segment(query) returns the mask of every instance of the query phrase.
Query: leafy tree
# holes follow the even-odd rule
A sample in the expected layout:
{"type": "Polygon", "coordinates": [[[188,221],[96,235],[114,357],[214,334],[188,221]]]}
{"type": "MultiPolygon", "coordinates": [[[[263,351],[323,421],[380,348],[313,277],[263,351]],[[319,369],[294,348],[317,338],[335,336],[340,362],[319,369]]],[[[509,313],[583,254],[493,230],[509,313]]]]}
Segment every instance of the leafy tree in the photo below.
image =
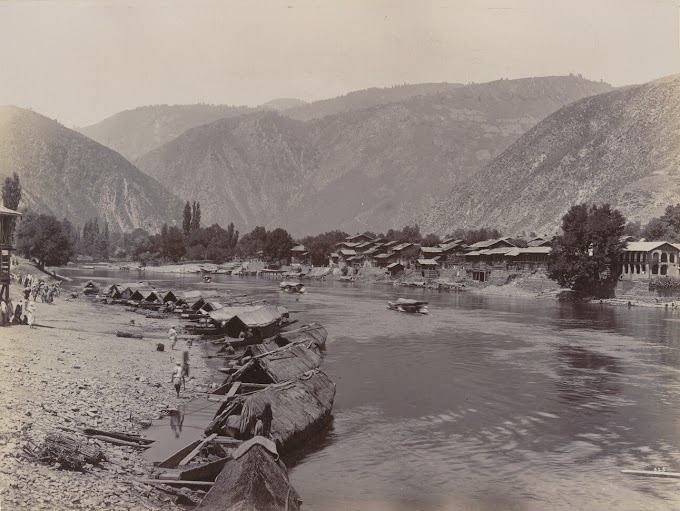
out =
{"type": "Polygon", "coordinates": [[[184,240],[182,233],[179,228],[173,226],[168,229],[166,238],[165,251],[167,257],[174,262],[178,262],[185,253],[184,240]]]}
{"type": "Polygon", "coordinates": [[[41,214],[27,213],[22,220],[17,232],[18,244],[18,249],[25,257],[34,259],[38,262],[40,269],[46,266],[58,266],[67,264],[74,253],[74,248],[63,224],[53,216],[41,214]]]}
{"type": "Polygon", "coordinates": [[[611,296],[621,272],[620,260],[625,244],[620,241],[625,225],[625,219],[618,210],[613,210],[609,204],[600,206],[581,204],[572,207],[562,219],[562,234],[554,239],[552,252],[549,259],[548,276],[563,286],[582,294],[602,297],[611,296]]]}
{"type": "Polygon", "coordinates": [[[389,229],[384,237],[390,241],[397,241],[401,243],[409,242],[416,244],[421,244],[422,236],[418,225],[414,225],[413,227],[407,226],[400,230],[389,229]]]}
{"type": "Polygon", "coordinates": [[[105,226],[104,230],[102,246],[101,250],[102,256],[105,261],[109,261],[109,229],[108,222],[105,222],[105,226]]]}
{"type": "Polygon", "coordinates": [[[264,250],[264,246],[267,239],[268,234],[265,227],[257,226],[251,232],[246,234],[239,240],[236,246],[236,253],[242,257],[251,257],[257,254],[257,252],[264,250]]]}
{"type": "Polygon", "coordinates": [[[427,247],[434,247],[438,246],[441,242],[440,237],[434,234],[429,234],[422,238],[422,240],[421,245],[427,247]]]}
{"type": "Polygon", "coordinates": [[[669,224],[660,218],[652,218],[644,228],[642,229],[641,236],[648,241],[668,241],[673,242],[678,241],[677,234],[669,224]]]}
{"type": "Polygon", "coordinates": [[[304,245],[309,253],[312,264],[318,266],[328,264],[330,254],[336,244],[346,239],[348,235],[344,232],[339,230],[335,230],[314,236],[308,236],[300,240],[300,244],[304,245]]]}
{"type": "Polygon", "coordinates": [[[3,206],[15,211],[17,210],[22,196],[22,189],[18,175],[15,171],[12,177],[7,177],[4,182],[2,189],[3,206]]]}
{"type": "Polygon", "coordinates": [[[184,208],[183,213],[183,224],[182,222],[183,229],[183,233],[187,236],[190,232],[191,228],[192,214],[192,210],[191,205],[189,201],[187,201],[184,208]]]}
{"type": "Polygon", "coordinates": [[[277,228],[267,234],[263,250],[264,256],[271,262],[276,262],[280,263],[289,259],[290,251],[295,244],[291,235],[285,230],[281,228],[277,228]]]}

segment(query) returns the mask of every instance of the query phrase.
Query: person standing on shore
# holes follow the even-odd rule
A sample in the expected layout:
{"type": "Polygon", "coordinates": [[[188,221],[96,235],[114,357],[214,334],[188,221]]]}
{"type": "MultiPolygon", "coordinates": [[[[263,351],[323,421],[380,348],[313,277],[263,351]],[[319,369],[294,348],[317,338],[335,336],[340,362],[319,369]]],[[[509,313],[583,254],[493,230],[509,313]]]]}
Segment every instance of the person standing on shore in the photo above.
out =
{"type": "Polygon", "coordinates": [[[171,349],[175,350],[175,346],[177,341],[177,332],[175,328],[175,325],[172,325],[168,333],[169,335],[169,340],[171,343],[171,349]]]}
{"type": "Polygon", "coordinates": [[[34,328],[35,316],[35,304],[33,300],[29,300],[27,305],[26,308],[26,315],[28,323],[28,324],[31,329],[34,328]]]}
{"type": "Polygon", "coordinates": [[[180,397],[180,392],[183,380],[184,380],[182,364],[178,360],[172,374],[171,380],[175,388],[178,397],[180,397]]]}
{"type": "Polygon", "coordinates": [[[1,298],[0,299],[0,326],[5,327],[7,326],[7,316],[8,318],[7,309],[7,305],[5,301],[1,298]]]}

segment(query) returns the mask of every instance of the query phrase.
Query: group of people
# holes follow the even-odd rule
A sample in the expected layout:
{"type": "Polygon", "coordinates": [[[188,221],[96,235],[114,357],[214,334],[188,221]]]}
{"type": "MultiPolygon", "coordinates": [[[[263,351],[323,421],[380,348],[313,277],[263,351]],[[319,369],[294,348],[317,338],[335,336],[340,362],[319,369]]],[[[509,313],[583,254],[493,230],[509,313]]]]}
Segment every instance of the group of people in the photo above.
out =
{"type": "Polygon", "coordinates": [[[35,316],[35,301],[23,299],[15,308],[10,298],[6,301],[2,298],[0,298],[0,326],[7,327],[14,324],[27,324],[32,328],[34,328],[35,316]]]}

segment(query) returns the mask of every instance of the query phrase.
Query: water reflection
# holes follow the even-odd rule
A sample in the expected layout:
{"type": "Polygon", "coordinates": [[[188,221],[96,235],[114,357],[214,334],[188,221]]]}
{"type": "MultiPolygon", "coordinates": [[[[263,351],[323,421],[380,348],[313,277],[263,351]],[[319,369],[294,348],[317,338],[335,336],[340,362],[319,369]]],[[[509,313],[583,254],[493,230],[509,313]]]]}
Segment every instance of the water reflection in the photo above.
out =
{"type": "Polygon", "coordinates": [[[170,426],[174,433],[176,438],[180,438],[182,431],[182,425],[183,427],[185,413],[184,412],[184,405],[180,405],[177,410],[171,411],[170,416],[170,426]]]}

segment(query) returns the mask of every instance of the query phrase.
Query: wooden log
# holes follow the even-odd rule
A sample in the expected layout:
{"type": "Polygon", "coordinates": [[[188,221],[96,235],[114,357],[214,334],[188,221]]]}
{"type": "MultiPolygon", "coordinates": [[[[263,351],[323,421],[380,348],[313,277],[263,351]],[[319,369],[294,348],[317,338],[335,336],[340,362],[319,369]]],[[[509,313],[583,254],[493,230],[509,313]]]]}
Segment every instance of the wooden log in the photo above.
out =
{"type": "Polygon", "coordinates": [[[101,435],[92,435],[91,437],[96,439],[116,445],[133,447],[137,448],[146,449],[150,447],[150,445],[146,445],[135,442],[125,441],[126,440],[121,440],[107,436],[101,435]]]}
{"type": "Polygon", "coordinates": [[[183,466],[187,464],[195,456],[200,452],[200,450],[218,435],[214,433],[204,439],[189,453],[178,463],[178,466],[183,466]]]}
{"type": "Polygon", "coordinates": [[[91,436],[96,435],[100,435],[118,439],[131,442],[135,442],[141,444],[150,444],[154,442],[154,440],[147,439],[134,435],[123,433],[114,432],[110,432],[89,428],[85,428],[83,431],[84,434],[91,436]]]}
{"type": "Polygon", "coordinates": [[[243,441],[236,439],[232,437],[217,435],[212,441],[221,445],[225,445],[228,447],[237,447],[243,443],[243,441]]]}
{"type": "Polygon", "coordinates": [[[212,482],[198,481],[168,480],[164,479],[163,480],[157,479],[136,479],[137,482],[142,484],[157,485],[181,486],[188,487],[211,488],[215,483],[212,482]]]}
{"type": "Polygon", "coordinates": [[[122,331],[117,331],[117,337],[125,338],[129,338],[142,339],[143,335],[139,333],[128,332],[122,331]]]}
{"type": "Polygon", "coordinates": [[[654,477],[669,478],[680,478],[680,472],[659,471],[647,470],[621,470],[621,473],[629,475],[644,476],[654,477]]]}

